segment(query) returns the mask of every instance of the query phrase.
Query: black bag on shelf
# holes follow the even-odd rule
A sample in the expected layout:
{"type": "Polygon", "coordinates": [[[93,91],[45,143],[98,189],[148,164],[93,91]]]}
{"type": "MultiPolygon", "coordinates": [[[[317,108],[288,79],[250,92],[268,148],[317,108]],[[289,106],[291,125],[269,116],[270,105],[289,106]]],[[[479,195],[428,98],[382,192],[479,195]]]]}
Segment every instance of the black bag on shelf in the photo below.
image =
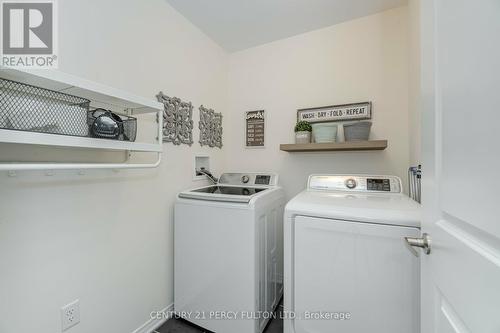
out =
{"type": "Polygon", "coordinates": [[[135,141],[136,131],[136,119],[128,116],[122,116],[105,109],[99,108],[89,112],[89,132],[92,137],[110,139],[129,141],[135,141]]]}

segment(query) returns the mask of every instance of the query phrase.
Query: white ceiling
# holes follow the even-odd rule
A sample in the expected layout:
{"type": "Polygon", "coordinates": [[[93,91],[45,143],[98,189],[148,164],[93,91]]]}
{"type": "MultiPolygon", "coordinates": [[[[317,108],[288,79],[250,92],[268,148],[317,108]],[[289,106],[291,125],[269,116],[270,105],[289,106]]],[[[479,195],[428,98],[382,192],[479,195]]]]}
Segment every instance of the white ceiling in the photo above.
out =
{"type": "Polygon", "coordinates": [[[167,0],[171,5],[195,25],[197,26],[227,51],[236,51],[328,26],[352,19],[372,14],[406,4],[408,0],[167,0]]]}

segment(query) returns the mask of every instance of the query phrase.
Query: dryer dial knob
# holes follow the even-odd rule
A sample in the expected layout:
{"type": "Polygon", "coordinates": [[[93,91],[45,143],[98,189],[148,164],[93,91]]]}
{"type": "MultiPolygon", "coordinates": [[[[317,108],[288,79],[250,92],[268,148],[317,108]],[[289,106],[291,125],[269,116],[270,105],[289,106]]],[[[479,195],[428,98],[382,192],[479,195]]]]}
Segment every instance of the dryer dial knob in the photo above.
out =
{"type": "Polygon", "coordinates": [[[352,178],[348,179],[345,182],[346,187],[350,189],[354,189],[357,185],[356,180],[352,178]]]}
{"type": "Polygon", "coordinates": [[[244,175],[241,177],[241,181],[246,184],[247,183],[248,183],[250,178],[249,177],[248,175],[244,175]]]}

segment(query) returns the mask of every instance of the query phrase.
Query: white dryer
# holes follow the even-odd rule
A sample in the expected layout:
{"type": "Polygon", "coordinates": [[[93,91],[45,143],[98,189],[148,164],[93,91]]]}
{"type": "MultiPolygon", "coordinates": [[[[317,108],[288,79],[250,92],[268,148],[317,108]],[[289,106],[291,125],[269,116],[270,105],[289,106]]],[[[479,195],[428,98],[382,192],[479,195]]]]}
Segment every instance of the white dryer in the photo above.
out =
{"type": "Polygon", "coordinates": [[[283,213],[285,202],[284,190],[278,186],[278,176],[274,174],[258,173],[226,173],[221,176],[218,184],[181,192],[175,205],[174,256],[174,307],[176,314],[199,326],[217,333],[261,333],[265,327],[283,292],[283,213]]]}
{"type": "Polygon", "coordinates": [[[309,177],[307,189],[291,200],[285,208],[285,248],[284,333],[329,333],[333,332],[350,333],[372,332],[379,333],[419,333],[419,292],[420,270],[418,258],[406,248],[404,237],[420,237],[420,218],[419,205],[401,192],[401,179],[392,176],[344,175],[313,175],[309,177]]]}

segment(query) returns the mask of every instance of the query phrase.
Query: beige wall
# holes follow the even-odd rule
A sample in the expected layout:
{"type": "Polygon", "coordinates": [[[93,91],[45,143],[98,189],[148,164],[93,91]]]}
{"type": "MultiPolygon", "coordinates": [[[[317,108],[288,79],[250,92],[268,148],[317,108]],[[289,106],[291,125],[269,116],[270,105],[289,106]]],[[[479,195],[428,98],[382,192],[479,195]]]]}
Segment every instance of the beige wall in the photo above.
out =
{"type": "Polygon", "coordinates": [[[421,156],[420,152],[421,146],[421,136],[420,132],[421,126],[420,85],[421,68],[420,63],[421,59],[420,52],[420,0],[408,0],[408,23],[409,27],[408,31],[409,51],[409,126],[410,139],[409,142],[410,161],[411,165],[417,165],[421,163],[421,156]]]}
{"type": "MultiPolygon", "coordinates": [[[[200,151],[212,155],[211,163],[217,173],[222,170],[223,149],[201,149],[198,143],[198,130],[195,126],[193,147],[165,145],[163,162],[158,169],[147,171],[90,171],[80,177],[74,172],[57,171],[49,178],[41,172],[20,172],[16,178],[9,178],[6,173],[0,173],[0,333],[36,332],[43,333],[61,332],[60,307],[76,299],[81,301],[81,323],[70,330],[74,333],[104,332],[111,333],[130,333],[147,321],[151,311],[163,309],[173,302],[172,208],[176,193],[182,189],[204,184],[192,182],[191,170],[193,154],[200,151]]],[[[60,17],[60,70],[154,99],[154,95],[160,90],[171,96],[176,96],[192,102],[196,109],[201,103],[225,113],[227,62],[226,53],[176,12],[163,0],[138,1],[134,0],[74,0],[59,1],[60,17]]],[[[0,160],[8,155],[24,159],[79,159],[104,159],[108,154],[53,149],[40,151],[31,148],[0,145],[0,160]]],[[[195,108],[194,120],[197,125],[198,112],[195,108]]]]}
{"type": "MultiPolygon", "coordinates": [[[[40,172],[24,172],[13,178],[0,173],[0,333],[30,332],[51,333],[60,331],[60,307],[78,298],[81,302],[81,323],[70,331],[76,333],[101,332],[131,333],[149,319],[149,312],[167,307],[173,300],[172,267],[172,207],[177,191],[204,183],[192,181],[191,171],[193,155],[198,152],[211,155],[211,167],[218,174],[223,171],[266,170],[279,172],[289,197],[301,190],[308,174],[316,172],[367,172],[395,174],[405,176],[409,161],[408,60],[407,7],[400,8],[228,55],[162,0],[139,1],[129,0],[75,0],[60,2],[60,70],[152,98],[160,90],[193,102],[195,126],[193,147],[165,145],[165,160],[158,169],[146,171],[91,171],[84,175],[60,171],[49,177],[40,172]],[[373,138],[389,139],[389,149],[381,152],[291,154],[279,151],[278,144],[292,142],[297,108],[373,100],[374,114],[373,138]],[[224,149],[201,149],[198,143],[197,108],[201,103],[224,113],[224,149]],[[265,108],[267,115],[267,147],[263,149],[244,149],[243,111],[265,108]]],[[[106,159],[108,154],[54,149],[40,151],[27,147],[1,145],[0,160],[15,157],[22,159],[106,159]]]]}
{"type": "Polygon", "coordinates": [[[278,172],[289,197],[304,188],[307,176],[312,173],[370,173],[395,174],[405,179],[409,161],[408,63],[407,22],[408,17],[407,6],[395,9],[239,52],[230,55],[229,84],[229,112],[226,164],[230,170],[268,170],[278,172]],[[293,127],[296,121],[296,110],[302,108],[356,102],[373,101],[373,118],[372,139],[388,139],[390,147],[381,152],[309,153],[288,153],[279,151],[279,143],[290,143],[294,141],[293,127]],[[244,144],[244,111],[266,109],[266,149],[245,149],[244,144]]]}

